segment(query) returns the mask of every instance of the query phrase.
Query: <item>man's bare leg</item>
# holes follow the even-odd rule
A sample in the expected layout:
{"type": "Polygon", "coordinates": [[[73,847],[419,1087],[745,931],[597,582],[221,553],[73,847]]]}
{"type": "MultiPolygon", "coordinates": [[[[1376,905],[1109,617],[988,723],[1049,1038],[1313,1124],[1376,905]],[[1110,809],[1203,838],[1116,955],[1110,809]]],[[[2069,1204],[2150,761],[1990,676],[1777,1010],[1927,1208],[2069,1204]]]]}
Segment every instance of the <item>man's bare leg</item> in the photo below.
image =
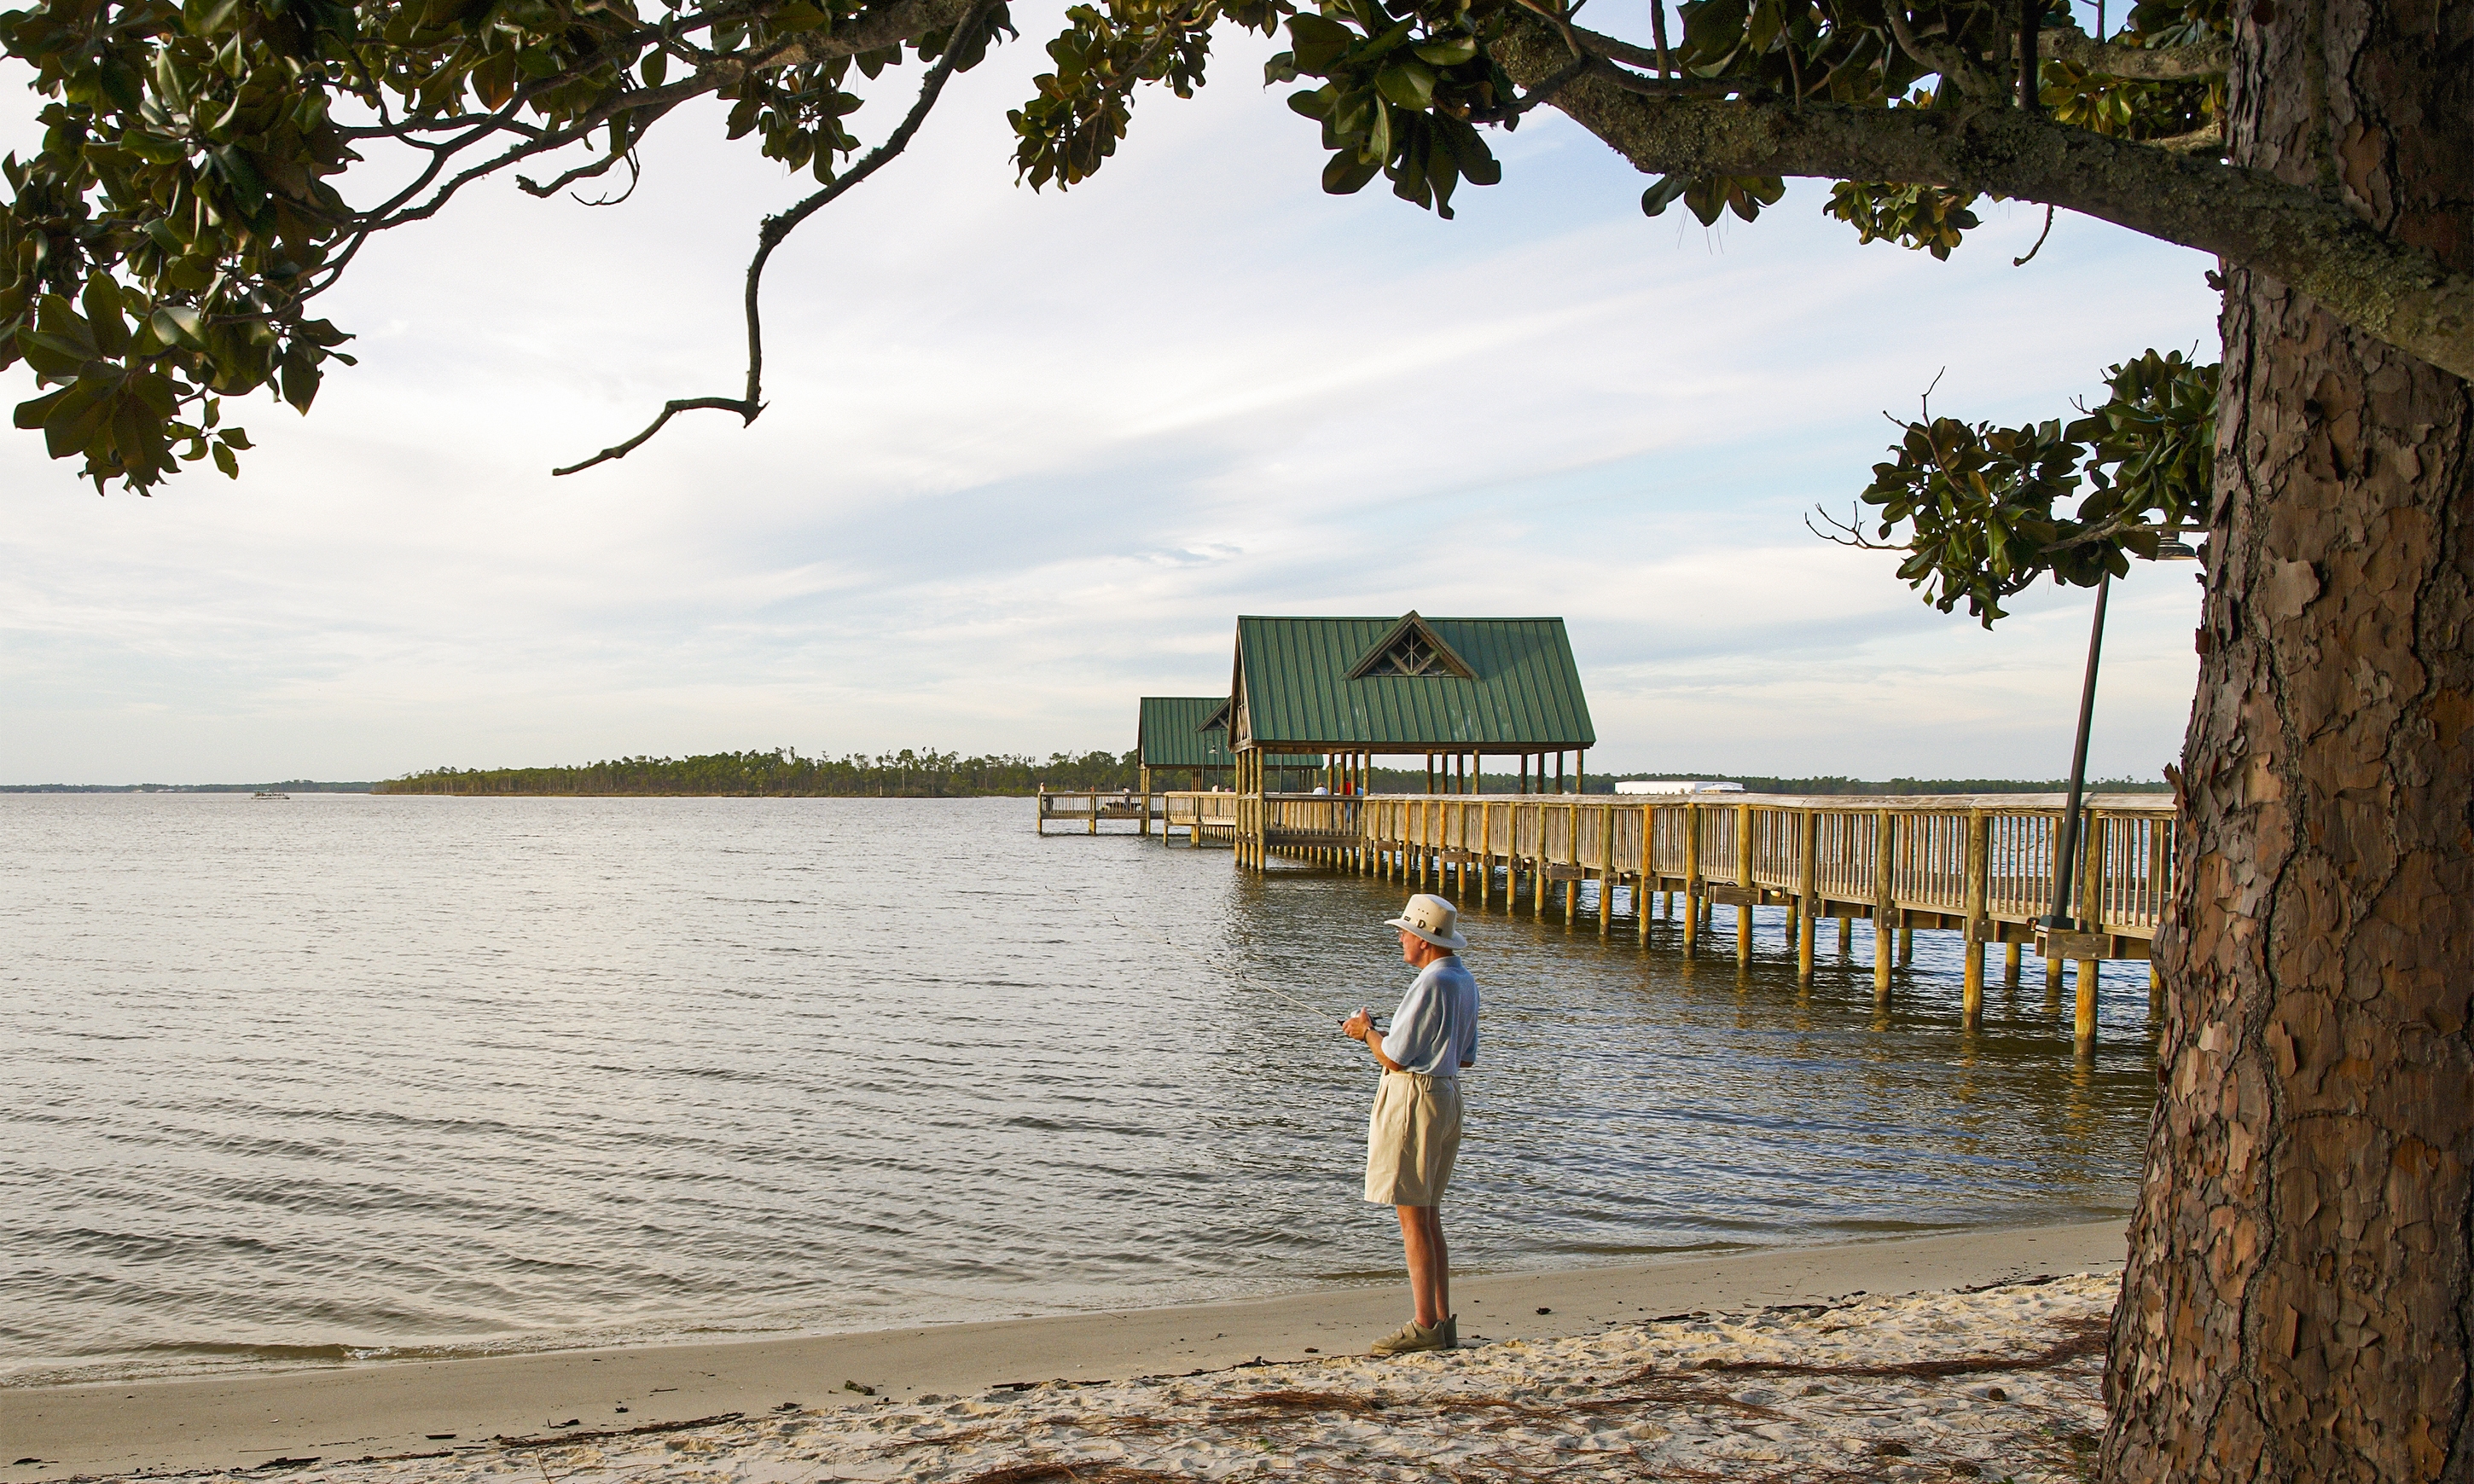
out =
{"type": "Polygon", "coordinates": [[[1403,1236],[1404,1248],[1416,1309],[1416,1321],[1421,1326],[1432,1328],[1449,1316],[1447,1251],[1437,1207],[1398,1206],[1395,1209],[1403,1236]]]}

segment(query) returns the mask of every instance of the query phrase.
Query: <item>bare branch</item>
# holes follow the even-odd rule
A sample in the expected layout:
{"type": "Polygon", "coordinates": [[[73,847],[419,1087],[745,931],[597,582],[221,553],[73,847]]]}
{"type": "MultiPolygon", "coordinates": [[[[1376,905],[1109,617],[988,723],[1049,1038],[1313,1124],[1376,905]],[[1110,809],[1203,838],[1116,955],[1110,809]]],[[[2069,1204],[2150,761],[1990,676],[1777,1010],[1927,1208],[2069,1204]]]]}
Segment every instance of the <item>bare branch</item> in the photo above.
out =
{"type": "Polygon", "coordinates": [[[1963,92],[1977,96],[1999,95],[2001,85],[1985,76],[1959,49],[1934,46],[1925,42],[1913,29],[1901,0],[1883,6],[1885,20],[1901,49],[1918,64],[1958,85],[1963,92]]]}
{"type": "Polygon", "coordinates": [[[1664,47],[1653,50],[1574,25],[1570,33],[1589,51],[1600,57],[1657,72],[1663,76],[1672,73],[1671,61],[1661,56],[1664,47]]]}
{"type": "Polygon", "coordinates": [[[1863,535],[1860,507],[1851,506],[1851,516],[1843,522],[1817,504],[1803,519],[1809,532],[1834,543],[1865,550],[1905,551],[1910,548],[1904,543],[1887,543],[1869,539],[1863,535]],[[1824,530],[1812,524],[1816,515],[1830,530],[1824,530]]]}
{"type": "Polygon", "coordinates": [[[2046,208],[2045,220],[2038,238],[2027,253],[2013,259],[2013,267],[2023,267],[2039,253],[2050,235],[2054,220],[2055,208],[2049,204],[2046,208]]]}
{"type": "MultiPolygon", "coordinates": [[[[1643,77],[1599,59],[1586,59],[1569,70],[1575,75],[1585,69],[1632,93],[1654,98],[1735,96],[1739,97],[1777,98],[1776,91],[1753,80],[1721,78],[1713,79],[1643,77]]],[[[1560,84],[1552,80],[1540,90],[1523,97],[1521,110],[1545,101],[1560,84]]]]}
{"type": "Polygon", "coordinates": [[[624,443],[606,448],[590,458],[571,466],[553,469],[553,475],[570,474],[607,461],[621,459],[653,437],[678,413],[696,410],[724,410],[740,412],[747,422],[752,422],[762,407],[749,411],[746,403],[738,398],[709,397],[673,399],[666,403],[662,412],[645,429],[624,443]]]}
{"type": "Polygon", "coordinates": [[[939,97],[956,65],[964,30],[978,23],[997,0],[973,0],[953,23],[955,38],[923,80],[920,94],[896,129],[855,166],[784,213],[767,218],[759,226],[759,245],[746,271],[743,304],[747,342],[747,369],[743,395],[737,398],[715,396],[667,400],[659,416],[640,435],[575,464],[552,469],[553,476],[563,476],[622,458],[653,437],[680,411],[721,410],[740,413],[743,425],[752,423],[765,408],[761,395],[764,350],[761,319],[761,288],[764,272],[775,248],[809,218],[875,173],[906,149],[939,97]]]}
{"type": "Polygon", "coordinates": [[[519,188],[537,199],[546,199],[580,180],[597,178],[632,156],[633,151],[622,151],[590,163],[573,168],[546,183],[535,181],[521,175],[517,178],[519,188]]]}
{"type": "MultiPolygon", "coordinates": [[[[1647,174],[1787,176],[1945,186],[2058,205],[2160,239],[2214,253],[2304,292],[2341,320],[2457,375],[2474,380],[2474,275],[2446,270],[2430,251],[2390,238],[2362,220],[2337,196],[2217,160],[2095,133],[2020,108],[1884,109],[1809,101],[1799,108],[1773,102],[1643,97],[1601,76],[1584,75],[1560,89],[1554,104],[1647,174]]],[[[1517,84],[1532,85],[1564,65],[1563,37],[1544,24],[1521,20],[1509,27],[1491,49],[1517,84]]]]}

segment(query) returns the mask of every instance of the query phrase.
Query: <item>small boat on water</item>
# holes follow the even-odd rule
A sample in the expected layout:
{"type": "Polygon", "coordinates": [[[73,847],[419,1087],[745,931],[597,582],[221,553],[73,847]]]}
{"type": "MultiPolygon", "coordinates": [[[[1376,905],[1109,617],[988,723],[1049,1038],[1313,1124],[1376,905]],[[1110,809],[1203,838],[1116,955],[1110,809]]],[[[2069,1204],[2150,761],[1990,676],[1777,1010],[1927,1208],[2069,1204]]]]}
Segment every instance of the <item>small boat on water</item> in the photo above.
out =
{"type": "Polygon", "coordinates": [[[258,790],[253,794],[253,798],[258,800],[269,800],[289,801],[289,795],[279,790],[258,790]]]}

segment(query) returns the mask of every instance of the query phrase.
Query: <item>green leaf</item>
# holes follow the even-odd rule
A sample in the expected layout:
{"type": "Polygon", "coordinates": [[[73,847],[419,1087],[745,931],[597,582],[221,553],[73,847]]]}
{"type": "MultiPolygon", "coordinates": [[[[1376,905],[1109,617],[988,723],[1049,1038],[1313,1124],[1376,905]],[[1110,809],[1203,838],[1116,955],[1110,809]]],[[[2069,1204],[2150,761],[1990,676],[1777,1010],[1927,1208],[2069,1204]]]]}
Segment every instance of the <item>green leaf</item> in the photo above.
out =
{"type": "Polygon", "coordinates": [[[1419,59],[1436,66],[1446,67],[1459,65],[1474,59],[1478,49],[1476,38],[1470,36],[1462,36],[1424,43],[1414,48],[1412,53],[1419,59]]]}
{"type": "Polygon", "coordinates": [[[1374,80],[1377,90],[1389,101],[1407,110],[1420,112],[1431,105],[1435,74],[1412,57],[1397,57],[1379,69],[1374,80]]]}
{"type": "Polygon", "coordinates": [[[210,445],[211,455],[216,467],[229,478],[236,480],[239,475],[238,461],[231,447],[221,441],[210,445]]]}
{"type": "Polygon", "coordinates": [[[42,424],[49,456],[58,460],[85,453],[110,418],[114,402],[112,386],[105,380],[81,380],[48,409],[42,424]]]}
{"type": "Polygon", "coordinates": [[[279,386],[283,399],[302,413],[306,414],[319,389],[321,374],[316,363],[316,352],[310,347],[297,345],[282,357],[279,369],[279,386]]]}
{"type": "Polygon", "coordinates": [[[150,322],[158,339],[167,345],[180,344],[194,349],[204,347],[204,319],[193,306],[167,303],[158,306],[150,317],[150,322]]]}
{"type": "Polygon", "coordinates": [[[1362,158],[1352,152],[1343,151],[1332,156],[1325,165],[1322,179],[1322,190],[1336,195],[1354,194],[1381,173],[1383,160],[1380,156],[1370,159],[1362,158]]]}
{"type": "Polygon", "coordinates": [[[1690,182],[1686,178],[1669,175],[1661,178],[1645,190],[1641,199],[1641,208],[1646,216],[1657,217],[1685,194],[1690,182]]]}
{"type": "Polygon", "coordinates": [[[1357,38],[1357,33],[1340,23],[1317,14],[1298,14],[1286,23],[1293,41],[1293,53],[1300,73],[1322,75],[1357,38]]]}

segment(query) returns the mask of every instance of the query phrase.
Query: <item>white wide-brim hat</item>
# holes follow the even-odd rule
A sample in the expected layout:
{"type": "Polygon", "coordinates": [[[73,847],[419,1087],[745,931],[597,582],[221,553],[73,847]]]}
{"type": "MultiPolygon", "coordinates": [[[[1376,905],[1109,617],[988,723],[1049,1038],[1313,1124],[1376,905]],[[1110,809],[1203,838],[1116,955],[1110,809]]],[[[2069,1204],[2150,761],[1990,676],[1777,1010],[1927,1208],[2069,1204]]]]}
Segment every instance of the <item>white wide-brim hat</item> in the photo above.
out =
{"type": "Polygon", "coordinates": [[[1409,932],[1433,945],[1457,952],[1467,946],[1467,940],[1457,932],[1457,909],[1450,901],[1436,895],[1420,893],[1410,897],[1401,916],[1387,921],[1386,925],[1409,932]]]}

